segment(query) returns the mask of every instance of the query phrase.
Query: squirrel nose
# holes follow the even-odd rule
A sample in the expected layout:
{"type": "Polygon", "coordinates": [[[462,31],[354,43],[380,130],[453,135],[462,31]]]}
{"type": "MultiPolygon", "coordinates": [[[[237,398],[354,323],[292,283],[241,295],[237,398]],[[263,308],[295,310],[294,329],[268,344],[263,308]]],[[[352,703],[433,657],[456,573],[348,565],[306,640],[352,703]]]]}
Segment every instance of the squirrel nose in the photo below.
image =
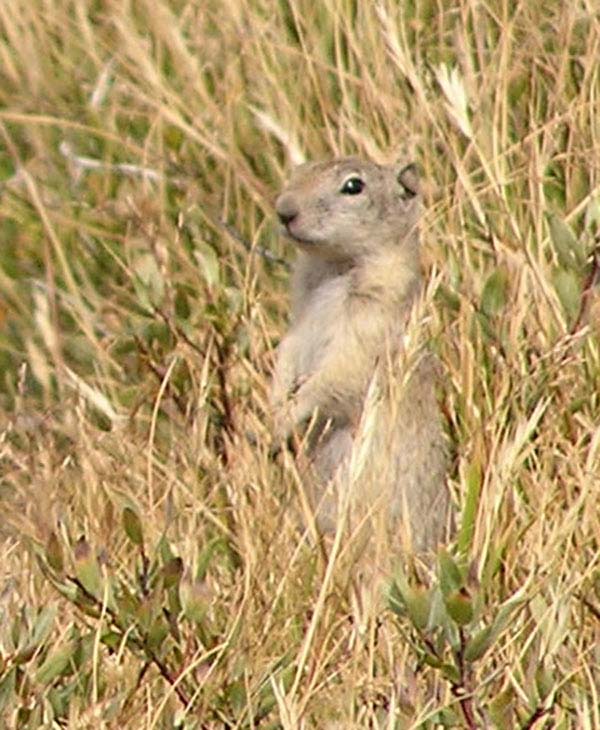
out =
{"type": "Polygon", "coordinates": [[[296,203],[289,197],[284,195],[279,197],[276,203],[276,212],[281,223],[285,226],[289,225],[297,216],[299,212],[296,203]]]}
{"type": "Polygon", "coordinates": [[[296,217],[297,213],[278,212],[278,217],[281,223],[285,226],[292,222],[296,217]]]}

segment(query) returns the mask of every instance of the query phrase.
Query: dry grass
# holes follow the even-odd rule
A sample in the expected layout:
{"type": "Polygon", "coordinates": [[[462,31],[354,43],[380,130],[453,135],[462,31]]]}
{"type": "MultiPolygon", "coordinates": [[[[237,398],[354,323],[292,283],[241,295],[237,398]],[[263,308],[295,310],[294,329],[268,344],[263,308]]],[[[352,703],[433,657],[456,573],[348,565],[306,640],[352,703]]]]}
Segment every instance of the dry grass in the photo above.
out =
{"type": "MultiPolygon", "coordinates": [[[[600,227],[600,20],[593,2],[391,2],[237,0],[233,2],[12,0],[0,5],[0,502],[2,509],[0,583],[0,725],[28,728],[328,728],[495,727],[600,728],[600,519],[600,305],[590,283],[600,227]],[[420,641],[409,621],[393,616],[345,534],[328,561],[293,522],[301,490],[292,462],[276,465],[268,459],[265,395],[273,346],[285,328],[287,268],[261,251],[289,259],[275,232],[271,203],[292,161],[356,152],[383,160],[408,151],[420,161],[427,187],[425,264],[441,277],[430,319],[431,340],[448,372],[444,401],[454,458],[451,487],[465,525],[458,545],[485,622],[514,594],[523,602],[487,653],[465,670],[463,688],[473,695],[467,708],[445,672],[418,661],[420,641]],[[146,560],[183,568],[180,591],[187,621],[168,640],[168,668],[125,637],[109,651],[110,595],[86,613],[66,576],[107,587],[94,570],[135,589],[146,560]],[[143,551],[132,525],[121,524],[125,506],[143,517],[143,551]],[[54,562],[66,598],[57,593],[47,561],[54,562]]],[[[148,593],[133,612],[139,625],[157,607],[148,593]]]]}

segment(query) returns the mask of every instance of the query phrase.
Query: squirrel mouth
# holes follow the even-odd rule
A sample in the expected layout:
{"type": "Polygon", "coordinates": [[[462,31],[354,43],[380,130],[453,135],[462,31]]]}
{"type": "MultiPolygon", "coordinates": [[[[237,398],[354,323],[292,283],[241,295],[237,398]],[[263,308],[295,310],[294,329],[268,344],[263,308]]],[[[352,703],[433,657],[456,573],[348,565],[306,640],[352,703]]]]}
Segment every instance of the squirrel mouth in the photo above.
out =
{"type": "Polygon", "coordinates": [[[287,237],[298,243],[306,244],[310,244],[314,242],[313,239],[306,237],[301,234],[294,231],[292,227],[293,227],[293,222],[291,222],[282,226],[282,231],[286,237],[287,237]]]}

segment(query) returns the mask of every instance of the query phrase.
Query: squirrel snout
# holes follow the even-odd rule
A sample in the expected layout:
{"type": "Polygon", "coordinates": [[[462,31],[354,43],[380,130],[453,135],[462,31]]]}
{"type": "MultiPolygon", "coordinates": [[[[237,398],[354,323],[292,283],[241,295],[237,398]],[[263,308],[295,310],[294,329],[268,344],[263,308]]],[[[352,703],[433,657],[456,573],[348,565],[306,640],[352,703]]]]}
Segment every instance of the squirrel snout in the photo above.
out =
{"type": "Polygon", "coordinates": [[[282,195],[276,200],[276,212],[281,223],[285,226],[289,225],[297,216],[299,212],[298,207],[295,202],[290,196],[282,195]]]}

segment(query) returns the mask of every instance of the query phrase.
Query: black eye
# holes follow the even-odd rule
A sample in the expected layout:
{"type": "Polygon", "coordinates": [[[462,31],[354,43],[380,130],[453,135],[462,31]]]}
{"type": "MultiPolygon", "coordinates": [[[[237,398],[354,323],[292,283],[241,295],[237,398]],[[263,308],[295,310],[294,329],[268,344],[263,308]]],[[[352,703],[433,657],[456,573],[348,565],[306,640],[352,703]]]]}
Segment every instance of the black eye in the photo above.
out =
{"type": "Polygon", "coordinates": [[[365,184],[361,178],[357,176],[352,176],[345,181],[340,191],[343,194],[352,195],[356,195],[361,193],[365,186],[365,184]]]}

